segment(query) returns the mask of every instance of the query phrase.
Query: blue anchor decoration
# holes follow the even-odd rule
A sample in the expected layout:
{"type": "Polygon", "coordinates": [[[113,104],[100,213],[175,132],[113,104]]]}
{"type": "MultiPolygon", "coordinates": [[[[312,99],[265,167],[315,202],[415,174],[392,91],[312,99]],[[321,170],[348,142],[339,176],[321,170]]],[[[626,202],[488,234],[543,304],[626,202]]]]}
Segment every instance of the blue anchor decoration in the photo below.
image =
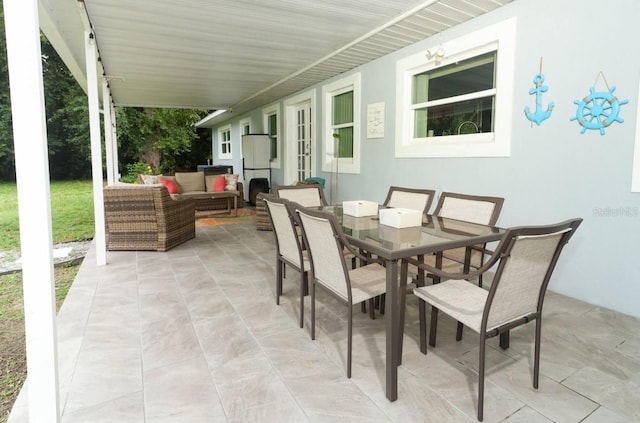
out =
{"type": "Polygon", "coordinates": [[[524,110],[526,118],[531,122],[535,122],[538,126],[545,120],[549,118],[554,107],[554,102],[550,102],[546,111],[542,111],[542,94],[548,90],[548,86],[542,85],[545,79],[544,75],[541,73],[537,73],[533,80],[535,87],[529,90],[529,94],[536,94],[536,109],[534,113],[530,112],[530,109],[527,105],[524,110]]]}

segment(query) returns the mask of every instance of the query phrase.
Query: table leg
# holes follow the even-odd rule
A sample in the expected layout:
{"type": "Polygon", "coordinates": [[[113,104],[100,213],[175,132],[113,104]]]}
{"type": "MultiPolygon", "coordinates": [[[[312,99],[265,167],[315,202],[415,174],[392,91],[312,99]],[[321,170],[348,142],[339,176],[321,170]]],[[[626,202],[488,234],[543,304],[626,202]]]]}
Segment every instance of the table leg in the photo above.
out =
{"type": "Polygon", "coordinates": [[[397,370],[399,362],[398,352],[399,354],[399,302],[397,260],[386,260],[386,302],[390,309],[386,316],[386,396],[391,402],[397,399],[397,370]]]}
{"type": "Polygon", "coordinates": [[[239,194],[234,196],[234,211],[236,218],[238,215],[238,209],[237,205],[239,194]]]}

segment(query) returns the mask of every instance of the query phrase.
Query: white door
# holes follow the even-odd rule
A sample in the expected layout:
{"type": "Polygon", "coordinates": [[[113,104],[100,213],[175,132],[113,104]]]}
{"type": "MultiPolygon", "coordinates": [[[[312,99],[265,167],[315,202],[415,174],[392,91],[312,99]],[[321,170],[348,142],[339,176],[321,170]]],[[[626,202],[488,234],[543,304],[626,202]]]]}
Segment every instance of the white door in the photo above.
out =
{"type": "Polygon", "coordinates": [[[295,106],[295,126],[296,148],[296,175],[298,181],[302,181],[312,176],[312,138],[311,109],[310,102],[304,102],[295,106]]]}

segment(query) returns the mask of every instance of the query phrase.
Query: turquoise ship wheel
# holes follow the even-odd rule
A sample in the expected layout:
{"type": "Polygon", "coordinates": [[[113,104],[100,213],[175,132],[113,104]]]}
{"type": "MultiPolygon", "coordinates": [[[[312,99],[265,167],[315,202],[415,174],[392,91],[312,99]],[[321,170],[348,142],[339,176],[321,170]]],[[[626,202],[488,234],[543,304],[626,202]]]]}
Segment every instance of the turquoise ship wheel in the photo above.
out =
{"type": "Polygon", "coordinates": [[[578,106],[576,116],[569,120],[577,120],[582,127],[581,134],[584,134],[588,130],[599,130],[601,135],[605,134],[605,128],[616,122],[625,122],[619,116],[620,106],[628,103],[628,100],[618,100],[614,95],[615,87],[613,87],[607,92],[596,92],[594,87],[590,87],[590,95],[579,101],[577,100],[573,102],[578,106]]]}

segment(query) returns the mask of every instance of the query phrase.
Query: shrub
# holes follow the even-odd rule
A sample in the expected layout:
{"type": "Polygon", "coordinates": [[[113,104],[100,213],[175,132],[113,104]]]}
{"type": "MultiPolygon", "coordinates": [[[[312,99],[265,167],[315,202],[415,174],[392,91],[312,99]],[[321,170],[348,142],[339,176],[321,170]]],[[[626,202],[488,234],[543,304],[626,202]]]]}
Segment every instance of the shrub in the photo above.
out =
{"type": "Polygon", "coordinates": [[[126,165],[126,172],[125,176],[121,177],[120,180],[127,183],[134,183],[138,180],[138,175],[143,174],[153,174],[153,170],[151,166],[145,163],[141,162],[137,162],[135,163],[126,165]]]}

